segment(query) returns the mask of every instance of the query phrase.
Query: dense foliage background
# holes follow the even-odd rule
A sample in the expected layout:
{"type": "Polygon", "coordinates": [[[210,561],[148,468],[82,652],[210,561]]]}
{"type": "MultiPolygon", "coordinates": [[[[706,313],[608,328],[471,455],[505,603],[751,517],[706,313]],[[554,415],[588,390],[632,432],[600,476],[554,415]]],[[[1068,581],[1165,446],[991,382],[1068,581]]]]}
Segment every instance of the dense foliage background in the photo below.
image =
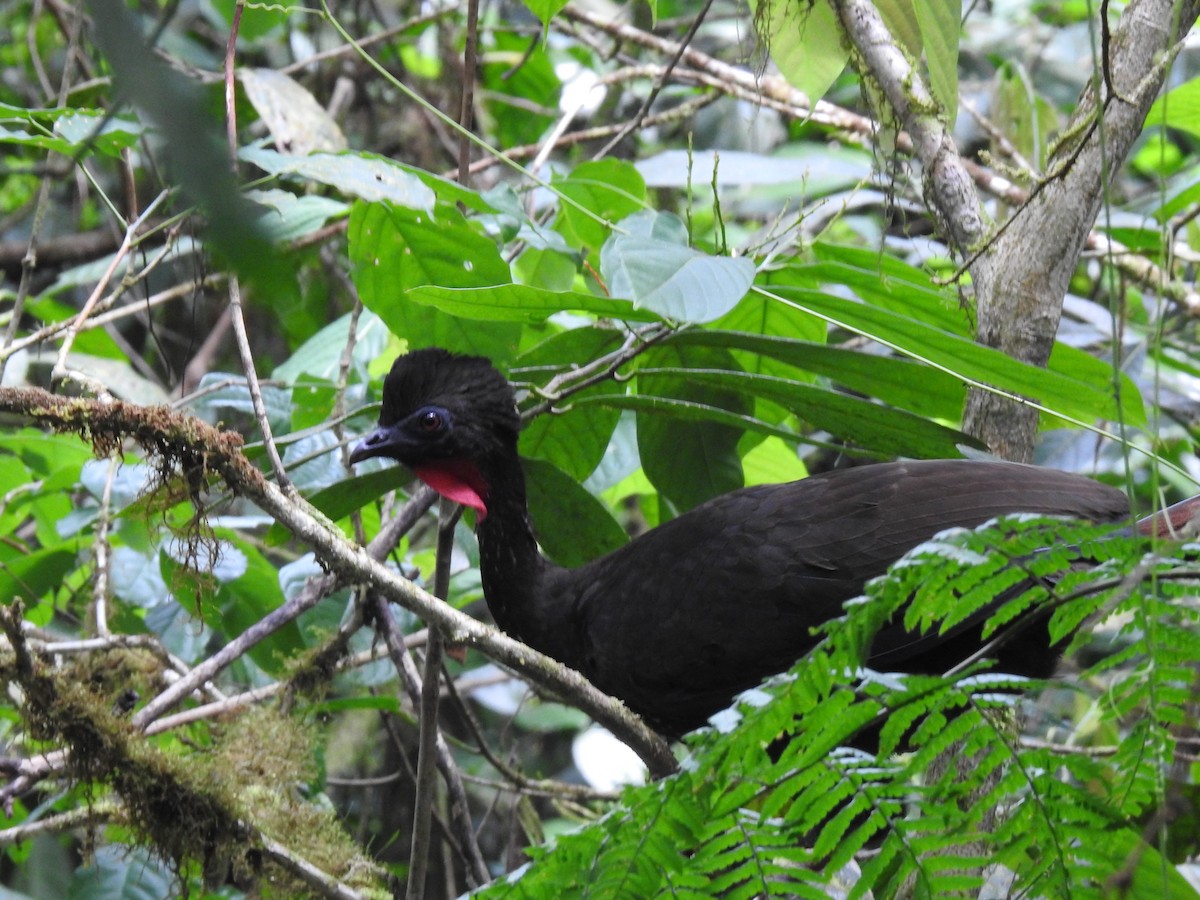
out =
{"type": "Polygon", "coordinates": [[[829,629],[822,647],[674,751],[588,686],[466,616],[485,617],[469,521],[442,531],[446,604],[432,599],[439,532],[429,498],[393,466],[345,467],[349,443],[373,425],[382,376],[398,353],[428,344],[488,355],[519,385],[533,517],[546,552],[564,565],[589,559],[721,491],[882,458],[994,453],[1087,473],[1126,488],[1142,513],[1197,492],[1199,103],[1194,3],[757,3],[395,3],[18,1],[0,7],[0,266],[0,411],[0,650],[4,883],[14,896],[451,896],[480,887],[487,896],[951,896],[1193,896],[1200,830],[1195,804],[1200,636],[1193,546],[1044,521],[1007,522],[923,547],[829,629]],[[939,678],[899,678],[857,666],[873,627],[907,602],[910,621],[949,624],[1003,595],[997,625],[1036,603],[1052,607],[1054,633],[1074,638],[1062,678],[1041,692],[977,663],[939,678]],[[591,723],[612,728],[662,779],[618,793],[618,751],[591,723]],[[846,748],[857,732],[885,722],[879,758],[846,748]],[[1014,573],[1060,577],[1056,585],[1009,596],[1014,573]]]}

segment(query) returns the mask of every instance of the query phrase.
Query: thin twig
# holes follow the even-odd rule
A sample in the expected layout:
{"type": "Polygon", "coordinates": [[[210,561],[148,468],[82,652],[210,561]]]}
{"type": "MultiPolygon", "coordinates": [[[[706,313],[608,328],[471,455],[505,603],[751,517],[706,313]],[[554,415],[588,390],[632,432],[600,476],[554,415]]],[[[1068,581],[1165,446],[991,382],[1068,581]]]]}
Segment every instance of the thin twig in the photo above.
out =
{"type": "Polygon", "coordinates": [[[296,876],[322,896],[342,900],[362,900],[363,895],[329,875],[282,844],[263,833],[243,823],[253,834],[252,838],[262,849],[264,854],[287,871],[296,876]]]}
{"type": "Polygon", "coordinates": [[[677,332],[672,325],[654,324],[630,332],[620,348],[596,359],[583,366],[563,372],[550,380],[544,388],[536,392],[541,401],[522,412],[522,421],[527,422],[537,416],[548,412],[565,399],[591,386],[611,379],[621,367],[643,353],[655,344],[677,332]]]}
{"type": "Polygon", "coordinates": [[[478,23],[479,0],[467,0],[467,16],[465,26],[465,39],[459,120],[460,125],[458,179],[463,185],[469,185],[470,172],[469,167],[472,142],[470,136],[474,121],[474,93],[477,63],[478,23]]]}
{"type": "Polygon", "coordinates": [[[79,312],[71,321],[71,325],[65,330],[51,375],[51,383],[57,383],[73,378],[101,397],[109,396],[108,388],[79,373],[73,372],[67,367],[67,359],[80,328],[86,321],[99,302],[107,286],[118,268],[135,244],[138,231],[166,196],[165,192],[159,194],[127,228],[121,244],[99,281],[79,312]]]}
{"type": "MultiPolygon", "coordinates": [[[[466,794],[452,755],[441,734],[437,732],[435,740],[438,764],[449,793],[451,818],[454,823],[459,845],[468,864],[471,879],[476,886],[486,883],[490,877],[475,836],[466,794]]],[[[419,706],[423,692],[423,681],[405,645],[404,638],[385,598],[376,594],[373,599],[373,609],[377,627],[380,631],[405,690],[414,706],[419,706]]]]}
{"type": "Polygon", "coordinates": [[[295,499],[298,495],[287,474],[285,466],[278,452],[262,395],[243,315],[239,280],[232,275],[229,282],[229,308],[237,347],[257,423],[263,438],[263,444],[277,481],[285,496],[295,499]]]}
{"type": "MultiPolygon", "coordinates": [[[[21,274],[9,324],[4,337],[3,348],[6,352],[11,345],[23,318],[24,304],[31,288],[33,276],[37,266],[37,248],[42,226],[50,207],[49,196],[54,174],[48,172],[41,180],[27,249],[22,259],[21,274]]],[[[74,66],[78,57],[77,51],[84,19],[83,11],[77,8],[68,33],[68,40],[56,105],[61,108],[66,105],[71,81],[74,76],[74,66]]],[[[27,30],[31,47],[31,57],[35,64],[40,64],[40,58],[36,51],[37,29],[32,27],[27,30]]],[[[9,353],[0,354],[0,378],[2,378],[9,353]]],[[[46,158],[53,159],[56,155],[53,151],[49,151],[46,158]]],[[[34,15],[29,21],[36,22],[38,17],[34,15]]]]}
{"type": "Polygon", "coordinates": [[[98,511],[95,538],[93,542],[94,573],[92,594],[93,598],[93,610],[96,632],[102,636],[108,635],[108,600],[109,556],[111,549],[109,541],[109,531],[112,513],[111,502],[113,485],[119,466],[118,460],[114,458],[109,463],[98,511]]]}
{"type": "Polygon", "coordinates": [[[679,42],[678,48],[669,61],[661,75],[657,78],[639,110],[611,140],[594,155],[594,159],[606,158],[610,152],[635,130],[640,127],[653,104],[670,78],[673,70],[678,66],[685,51],[690,45],[696,34],[711,8],[713,0],[705,0],[701,9],[693,16],[687,32],[679,42]]]}
{"type": "MultiPolygon", "coordinates": [[[[435,770],[439,733],[438,712],[440,696],[440,676],[444,642],[439,629],[431,624],[426,646],[422,688],[420,693],[419,746],[407,897],[425,897],[425,881],[432,854],[430,816],[436,791],[435,770]]],[[[443,600],[448,596],[450,565],[453,548],[454,528],[459,516],[459,507],[453,502],[443,497],[440,507],[433,596],[443,600]]]]}
{"type": "MultiPolygon", "coordinates": [[[[573,801],[616,800],[617,794],[610,792],[598,791],[585,785],[579,785],[544,779],[531,778],[508,764],[495,753],[486,741],[476,715],[462,697],[463,687],[447,677],[446,682],[448,695],[470,730],[476,748],[484,757],[510,784],[505,789],[532,796],[543,796],[558,799],[566,798],[573,801]]],[[[483,783],[482,779],[466,778],[477,783],[483,783]]]]}
{"type": "Polygon", "coordinates": [[[31,821],[28,820],[19,825],[0,830],[0,847],[6,847],[46,835],[55,835],[74,830],[92,828],[110,821],[120,808],[110,800],[95,800],[86,806],[72,809],[62,813],[31,821]]]}

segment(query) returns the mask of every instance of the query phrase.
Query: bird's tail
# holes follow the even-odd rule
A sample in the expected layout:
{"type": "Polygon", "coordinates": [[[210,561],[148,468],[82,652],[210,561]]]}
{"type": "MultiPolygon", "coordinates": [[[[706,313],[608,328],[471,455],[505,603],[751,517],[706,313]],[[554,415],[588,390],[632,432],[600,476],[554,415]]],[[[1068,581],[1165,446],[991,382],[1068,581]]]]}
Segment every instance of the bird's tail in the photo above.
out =
{"type": "Polygon", "coordinates": [[[1186,530],[1191,525],[1191,534],[1200,528],[1200,494],[1179,502],[1163,510],[1139,520],[1136,527],[1138,534],[1174,538],[1190,533],[1186,530]]]}

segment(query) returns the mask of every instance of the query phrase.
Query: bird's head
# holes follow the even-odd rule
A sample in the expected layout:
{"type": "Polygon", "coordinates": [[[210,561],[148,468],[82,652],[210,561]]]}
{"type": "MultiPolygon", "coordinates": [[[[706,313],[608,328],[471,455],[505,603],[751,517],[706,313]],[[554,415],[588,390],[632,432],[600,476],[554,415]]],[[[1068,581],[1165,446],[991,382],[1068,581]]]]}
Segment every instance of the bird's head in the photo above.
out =
{"type": "Polygon", "coordinates": [[[398,460],[442,495],[476,509],[481,519],[487,515],[488,479],[496,461],[514,456],[520,423],[512,390],[505,378],[485,358],[455,355],[435,347],[414,351],[398,358],[384,381],[383,403],[377,428],[354,447],[349,460],[352,465],[375,456],[398,460]]]}

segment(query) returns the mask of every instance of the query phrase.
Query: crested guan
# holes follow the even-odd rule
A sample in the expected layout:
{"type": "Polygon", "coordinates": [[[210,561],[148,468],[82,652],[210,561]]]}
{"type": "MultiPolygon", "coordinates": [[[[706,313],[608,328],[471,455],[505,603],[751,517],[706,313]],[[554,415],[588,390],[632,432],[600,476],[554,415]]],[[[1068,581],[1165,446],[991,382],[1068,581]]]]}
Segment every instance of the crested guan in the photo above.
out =
{"type": "MultiPolygon", "coordinates": [[[[398,358],[386,378],[378,428],[353,448],[351,464],[376,456],[398,460],[442,495],[475,509],[484,594],[499,628],[584,674],[599,688],[619,698],[667,736],[676,737],[699,726],[740,692],[787,668],[816,643],[811,629],[843,613],[843,604],[910,549],[950,526],[974,527],[995,516],[1020,512],[1071,517],[1099,523],[1125,520],[1130,510],[1124,493],[1079,475],[1008,462],[945,460],[886,463],[832,471],[785,484],[744,488],[715,498],[641,536],[615,552],[574,569],[561,568],[541,556],[528,518],[524,478],[517,450],[520,421],[509,382],[485,359],[425,348],[398,358]]],[[[941,673],[975,652],[983,644],[978,626],[944,636],[909,634],[896,622],[876,636],[869,665],[888,671],[941,673]]],[[[1001,645],[996,655],[1002,672],[1048,677],[1059,660],[1044,627],[1026,629],[1001,645]]]]}

